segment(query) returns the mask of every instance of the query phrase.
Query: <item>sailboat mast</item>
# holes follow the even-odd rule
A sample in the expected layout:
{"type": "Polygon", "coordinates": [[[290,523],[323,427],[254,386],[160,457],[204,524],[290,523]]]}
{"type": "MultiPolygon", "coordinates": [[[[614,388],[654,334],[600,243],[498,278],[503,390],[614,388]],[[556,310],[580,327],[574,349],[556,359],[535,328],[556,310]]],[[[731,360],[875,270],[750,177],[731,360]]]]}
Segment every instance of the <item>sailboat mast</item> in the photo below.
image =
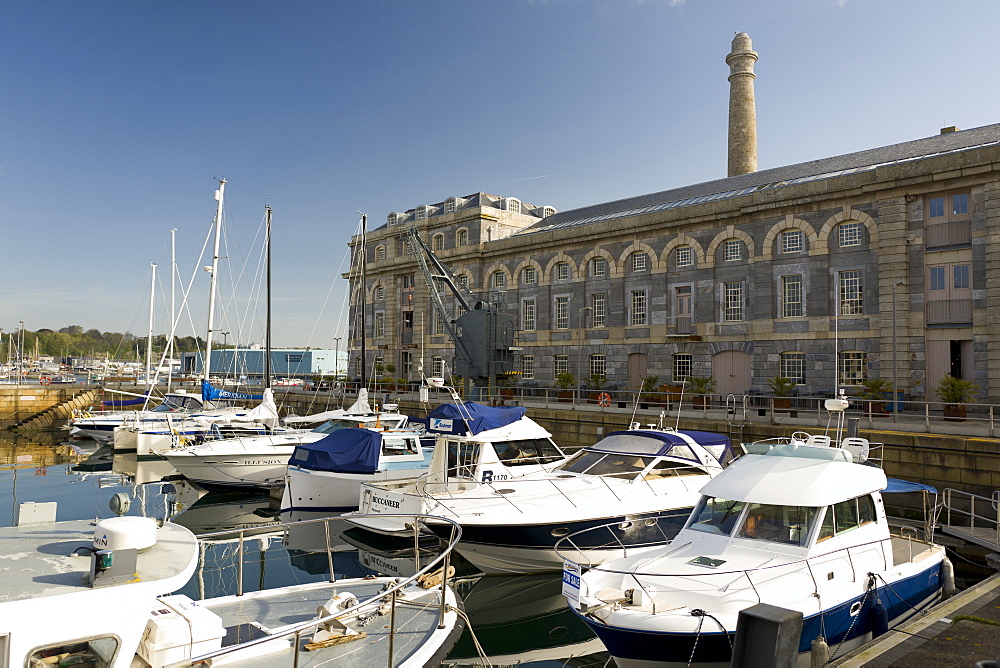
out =
{"type": "Polygon", "coordinates": [[[223,210],[225,179],[219,179],[219,188],[216,192],[217,208],[215,220],[215,231],[213,261],[210,270],[210,288],[208,322],[203,379],[208,382],[210,375],[212,343],[214,329],[214,315],[217,291],[217,280],[223,210]]]}
{"type": "Polygon", "coordinates": [[[170,391],[172,384],[172,376],[174,349],[174,321],[176,317],[175,297],[176,277],[176,247],[175,240],[177,228],[170,229],[171,237],[171,267],[170,271],[171,279],[171,287],[170,310],[171,326],[169,342],[167,348],[168,352],[166,356],[168,369],[167,380],[167,391],[170,391]]]}
{"type": "Polygon", "coordinates": [[[367,218],[367,214],[362,214],[361,245],[359,256],[361,268],[361,279],[360,288],[358,293],[361,301],[361,325],[360,329],[361,349],[361,382],[362,387],[367,387],[366,335],[366,259],[366,238],[367,218]]]}
{"type": "Polygon", "coordinates": [[[272,211],[270,206],[266,206],[265,260],[266,266],[266,313],[265,352],[263,369],[264,377],[264,389],[271,388],[271,268],[271,223],[272,211]]]}
{"type": "Polygon", "coordinates": [[[155,289],[156,273],[157,263],[151,263],[151,274],[150,297],[148,324],[148,330],[146,351],[145,364],[145,378],[147,394],[151,392],[152,386],[151,366],[152,356],[152,342],[154,323],[154,307],[155,289]]]}

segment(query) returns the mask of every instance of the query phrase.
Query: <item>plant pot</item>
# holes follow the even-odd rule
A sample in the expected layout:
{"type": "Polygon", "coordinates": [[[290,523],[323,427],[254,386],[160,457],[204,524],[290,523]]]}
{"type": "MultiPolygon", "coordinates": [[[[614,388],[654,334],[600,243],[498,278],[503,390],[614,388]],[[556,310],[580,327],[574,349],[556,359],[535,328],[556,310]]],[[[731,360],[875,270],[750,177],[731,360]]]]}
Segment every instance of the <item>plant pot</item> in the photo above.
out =
{"type": "Polygon", "coordinates": [[[573,390],[560,390],[557,395],[559,402],[571,402],[573,395],[573,390]]]}
{"type": "Polygon", "coordinates": [[[868,410],[870,414],[874,417],[884,417],[888,415],[888,412],[885,408],[884,402],[878,401],[870,401],[868,406],[868,410]]]}
{"type": "Polygon", "coordinates": [[[964,421],[966,418],[966,406],[963,404],[945,404],[943,409],[944,421],[964,421]]]}
{"type": "Polygon", "coordinates": [[[706,395],[695,395],[692,400],[692,404],[695,409],[703,410],[707,410],[711,403],[710,397],[706,395]]]}
{"type": "Polygon", "coordinates": [[[773,400],[774,412],[786,413],[791,411],[791,402],[792,401],[790,397],[778,397],[773,400]]]}

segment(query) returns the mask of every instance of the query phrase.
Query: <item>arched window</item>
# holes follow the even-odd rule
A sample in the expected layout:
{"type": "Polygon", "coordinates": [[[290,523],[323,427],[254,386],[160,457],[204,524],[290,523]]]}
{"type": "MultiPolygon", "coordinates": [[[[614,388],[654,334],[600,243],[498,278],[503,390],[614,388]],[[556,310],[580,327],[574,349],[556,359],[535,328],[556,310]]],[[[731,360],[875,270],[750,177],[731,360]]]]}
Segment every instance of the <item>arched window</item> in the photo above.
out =
{"type": "Polygon", "coordinates": [[[680,246],[675,251],[675,265],[678,267],[689,267],[694,265],[694,249],[690,246],[680,246]]]}
{"type": "Polygon", "coordinates": [[[432,249],[435,251],[439,251],[444,249],[444,233],[438,233],[433,236],[432,241],[432,249]]]}
{"type": "Polygon", "coordinates": [[[522,275],[522,282],[525,284],[535,284],[537,281],[537,273],[535,267],[531,266],[523,268],[522,275]]]}
{"type": "Polygon", "coordinates": [[[592,260],[591,265],[591,275],[594,277],[606,277],[608,272],[608,264],[606,259],[602,257],[597,257],[592,260]]]}
{"type": "Polygon", "coordinates": [[[781,253],[785,254],[802,253],[805,249],[805,236],[803,230],[797,229],[790,229],[782,232],[780,236],[781,244],[781,253]]]}
{"type": "Polygon", "coordinates": [[[462,228],[457,231],[456,242],[456,246],[463,246],[468,245],[469,241],[469,233],[468,229],[462,228]]]}
{"type": "Polygon", "coordinates": [[[385,246],[379,245],[376,249],[375,255],[376,261],[384,261],[386,256],[386,251],[385,246]]]}
{"type": "Polygon", "coordinates": [[[645,272],[648,268],[648,256],[643,252],[636,252],[631,255],[632,271],[635,272],[645,272]]]}
{"type": "Polygon", "coordinates": [[[737,239],[729,239],[724,242],[723,247],[723,260],[727,262],[743,260],[743,245],[741,241],[737,239]]]}
{"type": "Polygon", "coordinates": [[[506,287],[506,275],[502,270],[498,270],[492,274],[491,281],[491,286],[496,289],[502,289],[506,287]]]}
{"type": "Polygon", "coordinates": [[[570,267],[568,263],[564,262],[558,262],[555,267],[555,274],[556,280],[568,280],[570,277],[570,267]]]}

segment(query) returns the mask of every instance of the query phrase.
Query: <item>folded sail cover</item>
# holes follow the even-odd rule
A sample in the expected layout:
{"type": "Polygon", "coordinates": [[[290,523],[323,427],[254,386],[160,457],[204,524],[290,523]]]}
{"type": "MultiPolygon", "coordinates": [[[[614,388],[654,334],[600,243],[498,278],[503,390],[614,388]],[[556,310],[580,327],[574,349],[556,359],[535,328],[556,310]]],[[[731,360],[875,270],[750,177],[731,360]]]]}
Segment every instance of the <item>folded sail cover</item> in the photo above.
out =
{"type": "Polygon", "coordinates": [[[466,424],[469,433],[474,434],[508,425],[524,417],[526,409],[522,407],[489,407],[473,402],[469,402],[460,405],[452,404],[444,404],[437,407],[428,414],[427,422],[429,431],[440,433],[460,434],[466,432],[466,424]]]}
{"type": "Polygon", "coordinates": [[[230,400],[262,400],[264,395],[256,395],[234,392],[220,389],[213,386],[207,381],[202,380],[202,397],[203,401],[211,401],[219,399],[230,400]]]}
{"type": "Polygon", "coordinates": [[[148,399],[148,397],[139,397],[141,398],[122,400],[106,400],[101,402],[103,407],[119,407],[144,404],[148,399]]]}
{"type": "Polygon", "coordinates": [[[296,446],[288,465],[312,470],[359,474],[371,474],[377,471],[382,442],[381,434],[372,430],[351,428],[337,429],[322,439],[313,443],[296,446]]]}

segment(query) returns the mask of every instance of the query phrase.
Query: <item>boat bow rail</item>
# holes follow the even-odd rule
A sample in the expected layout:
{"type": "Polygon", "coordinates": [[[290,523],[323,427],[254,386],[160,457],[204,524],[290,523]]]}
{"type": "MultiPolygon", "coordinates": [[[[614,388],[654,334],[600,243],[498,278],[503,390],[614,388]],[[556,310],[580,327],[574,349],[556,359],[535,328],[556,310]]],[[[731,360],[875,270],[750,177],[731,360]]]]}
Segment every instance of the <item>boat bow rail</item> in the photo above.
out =
{"type": "MultiPolygon", "coordinates": [[[[823,574],[817,576],[815,568],[843,560],[851,571],[853,582],[872,577],[869,568],[859,567],[859,556],[874,549],[881,555],[884,571],[905,562],[917,562],[931,555],[936,547],[931,543],[910,535],[893,534],[885,538],[801,558],[781,559],[780,563],[771,563],[784,555],[772,553],[754,567],[728,570],[715,570],[726,561],[696,557],[687,563],[692,565],[692,570],[674,573],[659,572],[648,569],[656,562],[691,546],[692,541],[669,546],[668,550],[639,563],[635,569],[622,570],[585,561],[588,552],[576,546],[583,534],[593,531],[604,531],[614,539],[614,533],[609,529],[618,524],[608,524],[572,534],[560,539],[554,547],[572,572],[583,569],[630,578],[652,604],[647,610],[645,602],[637,604],[625,594],[626,588],[596,592],[583,591],[587,584],[580,579],[579,609],[585,613],[604,607],[639,607],[652,614],[676,611],[684,606],[655,598],[665,581],[675,579],[687,584],[678,586],[671,584],[670,589],[682,589],[692,594],[702,590],[715,593],[733,590],[737,582],[745,581],[759,603],[764,602],[758,587],[767,586],[767,576],[780,577],[786,571],[804,570],[812,584],[812,595],[821,601],[823,574]],[[602,601],[595,606],[584,602],[585,598],[602,601]],[[763,575],[754,580],[755,573],[763,575]]],[[[629,556],[628,547],[618,542],[625,558],[629,556]]]]}
{"type": "MultiPolygon", "coordinates": [[[[517,504],[517,500],[532,502],[554,496],[562,498],[574,508],[579,507],[567,491],[576,491],[594,481],[602,485],[588,491],[607,491],[617,503],[623,501],[622,494],[634,492],[638,486],[647,491],[653,496],[669,496],[677,492],[662,485],[653,485],[649,476],[630,475],[628,480],[619,473],[581,475],[571,474],[552,475],[545,477],[527,477],[496,481],[454,480],[438,482],[419,481],[416,493],[425,500],[427,508],[457,516],[458,512],[448,503],[459,500],[463,503],[502,500],[521,515],[536,512],[537,508],[523,508],[517,504]],[[482,494],[471,493],[469,489],[476,487],[484,490],[482,494]],[[567,484],[572,485],[572,490],[562,489],[567,484]],[[608,481],[618,481],[617,486],[608,481]],[[514,494],[521,494],[516,500],[514,494]]],[[[665,469],[656,479],[673,478],[686,482],[687,475],[704,475],[705,471],[698,465],[665,469]]],[[[695,491],[702,486],[698,483],[691,491],[695,491]]]]}
{"type": "MultiPolygon", "coordinates": [[[[358,616],[362,613],[376,611],[385,603],[394,606],[403,589],[417,585],[426,589],[439,588],[437,604],[441,629],[448,609],[447,602],[448,576],[453,570],[450,564],[451,555],[461,536],[461,527],[450,519],[423,515],[396,516],[413,521],[415,528],[421,522],[431,519],[452,525],[450,537],[438,556],[421,567],[416,568],[414,574],[408,577],[398,577],[375,595],[362,599],[350,598],[334,612],[266,632],[263,636],[184,660],[181,665],[211,664],[213,659],[218,659],[284,638],[294,639],[295,647],[299,646],[301,637],[338,620],[358,616]]],[[[254,528],[241,528],[199,535],[199,540],[208,542],[235,541],[239,546],[232,556],[237,557],[237,596],[243,596],[243,546],[246,539],[254,536],[254,528]]],[[[297,529],[311,525],[323,524],[327,555],[331,583],[336,582],[333,572],[333,547],[331,543],[330,522],[339,521],[339,516],[270,525],[266,527],[269,533],[286,531],[293,526],[297,529]]]]}

